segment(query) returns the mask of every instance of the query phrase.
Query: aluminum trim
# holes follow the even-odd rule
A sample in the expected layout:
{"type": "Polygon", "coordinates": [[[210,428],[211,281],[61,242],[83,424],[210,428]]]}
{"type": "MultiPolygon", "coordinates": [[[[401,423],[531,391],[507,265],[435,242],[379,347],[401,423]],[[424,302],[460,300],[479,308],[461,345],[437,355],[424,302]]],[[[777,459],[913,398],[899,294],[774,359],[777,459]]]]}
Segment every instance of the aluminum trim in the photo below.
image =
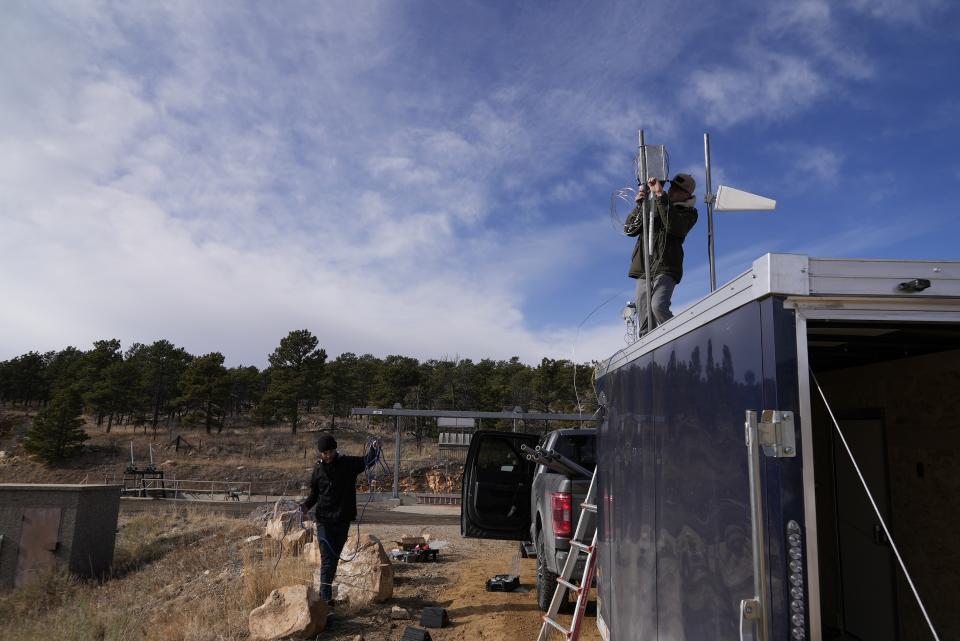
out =
{"type": "Polygon", "coordinates": [[[960,260],[910,260],[876,259],[826,258],[811,258],[809,264],[811,278],[829,277],[844,278],[892,279],[896,278],[903,279],[924,278],[942,280],[960,280],[960,260]]]}
{"type": "Polygon", "coordinates": [[[740,307],[754,299],[752,288],[753,275],[747,271],[650,332],[631,345],[622,349],[598,366],[597,373],[601,376],[616,370],[639,357],[671,341],[695,330],[713,320],[740,307]]]}
{"type": "Polygon", "coordinates": [[[803,311],[796,310],[796,344],[798,375],[798,386],[802,456],[802,469],[805,533],[804,542],[806,549],[805,559],[808,596],[807,602],[810,629],[808,631],[811,641],[822,641],[820,600],[819,559],[817,531],[815,485],[815,470],[812,429],[812,409],[810,395],[809,372],[809,360],[807,340],[807,320],[803,311]]]}
{"type": "Polygon", "coordinates": [[[786,295],[792,308],[855,309],[894,309],[929,306],[927,314],[960,311],[960,261],[880,260],[812,258],[805,255],[768,253],[755,260],[750,268],[635,342],[615,353],[597,366],[597,375],[602,376],[623,366],[639,357],[728,313],[748,302],[772,295],[786,295]],[[928,292],[905,293],[894,289],[897,283],[922,277],[928,278],[933,284],[928,292]]]}
{"type": "MultiPolygon", "coordinates": [[[[784,308],[803,310],[806,317],[820,319],[831,318],[838,314],[844,314],[845,319],[855,320],[858,314],[875,316],[879,313],[887,313],[891,319],[910,320],[905,315],[914,317],[918,314],[923,314],[925,318],[931,315],[953,320],[960,314],[960,298],[915,298],[911,297],[885,298],[867,296],[859,297],[825,297],[821,296],[799,297],[786,297],[784,304],[784,308]]],[[[886,318],[874,318],[874,320],[886,320],[886,318]]]]}

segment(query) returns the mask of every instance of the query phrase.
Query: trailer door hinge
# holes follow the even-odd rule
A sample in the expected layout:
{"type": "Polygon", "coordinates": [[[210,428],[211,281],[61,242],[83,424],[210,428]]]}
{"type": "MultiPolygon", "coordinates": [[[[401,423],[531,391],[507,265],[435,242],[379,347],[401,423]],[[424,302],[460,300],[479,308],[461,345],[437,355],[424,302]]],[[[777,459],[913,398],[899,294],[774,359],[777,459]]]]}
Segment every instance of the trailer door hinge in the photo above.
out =
{"type": "Polygon", "coordinates": [[[740,600],[740,641],[754,641],[758,638],[757,627],[761,620],[761,604],[758,598],[740,600]]]}
{"type": "Polygon", "coordinates": [[[759,443],[763,448],[765,455],[776,458],[796,457],[796,446],[794,420],[793,412],[789,411],[769,410],[762,410],[758,426],[759,443]]]}

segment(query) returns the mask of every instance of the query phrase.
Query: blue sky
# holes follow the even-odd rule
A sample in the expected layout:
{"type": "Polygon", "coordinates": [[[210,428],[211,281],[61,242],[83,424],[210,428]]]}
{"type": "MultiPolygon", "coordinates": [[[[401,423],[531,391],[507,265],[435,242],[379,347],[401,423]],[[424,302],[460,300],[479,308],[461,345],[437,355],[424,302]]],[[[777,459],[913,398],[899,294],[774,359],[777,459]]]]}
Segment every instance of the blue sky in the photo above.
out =
{"type": "MultiPolygon", "coordinates": [[[[711,132],[715,182],[777,198],[777,213],[717,215],[718,280],[727,281],[768,251],[847,257],[958,259],[956,194],[960,185],[958,64],[960,60],[960,9],[946,0],[818,2],[410,2],[153,3],[7,2],[0,28],[0,253],[0,358],[116,337],[128,344],[167,338],[197,354],[221,350],[230,364],[265,364],[266,356],[291,329],[309,328],[333,356],[344,351],[440,357],[557,357],[602,358],[623,346],[619,310],[634,290],[626,272],[633,241],[615,229],[608,210],[612,191],[631,184],[637,129],[669,149],[672,172],[692,172],[703,191],[703,132],[711,132]],[[591,309],[611,301],[582,324],[591,309]]],[[[686,242],[686,276],[674,296],[674,312],[707,293],[706,216],[701,204],[701,220],[686,242]]]]}

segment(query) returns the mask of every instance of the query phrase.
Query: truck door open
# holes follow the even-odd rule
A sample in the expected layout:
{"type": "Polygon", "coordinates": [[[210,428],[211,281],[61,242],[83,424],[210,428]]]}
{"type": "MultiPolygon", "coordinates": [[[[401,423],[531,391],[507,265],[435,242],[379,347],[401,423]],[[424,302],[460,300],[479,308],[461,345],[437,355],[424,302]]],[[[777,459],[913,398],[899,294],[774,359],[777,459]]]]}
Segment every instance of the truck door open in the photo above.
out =
{"type": "Polygon", "coordinates": [[[465,537],[523,541],[529,539],[530,523],[530,494],[535,465],[522,454],[521,445],[535,447],[539,439],[535,435],[504,432],[480,431],[473,436],[467,456],[462,485],[461,533],[465,537]]]}

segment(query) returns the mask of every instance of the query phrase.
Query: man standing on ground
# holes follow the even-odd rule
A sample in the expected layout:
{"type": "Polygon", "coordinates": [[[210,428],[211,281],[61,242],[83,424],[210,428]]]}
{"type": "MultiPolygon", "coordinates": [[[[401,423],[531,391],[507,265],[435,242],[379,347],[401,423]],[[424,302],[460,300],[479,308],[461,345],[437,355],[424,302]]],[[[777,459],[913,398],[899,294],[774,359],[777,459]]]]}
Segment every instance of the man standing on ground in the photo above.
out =
{"type": "Polygon", "coordinates": [[[356,478],[376,462],[380,453],[379,440],[372,440],[369,449],[363,457],[344,455],[337,453],[337,440],[329,433],[320,433],[317,442],[320,458],[314,467],[310,483],[310,494],[300,506],[301,511],[305,514],[316,504],[316,534],[321,553],[320,575],[321,579],[320,597],[332,606],[332,585],[343,548],[348,538],[350,525],[357,515],[356,498],[356,478]]]}
{"type": "Polygon", "coordinates": [[[647,313],[646,302],[646,276],[643,252],[643,236],[650,237],[646,230],[642,204],[653,193],[653,230],[650,263],[651,311],[655,327],[673,316],[670,307],[673,290],[683,276],[683,242],[687,234],[697,221],[698,214],[694,204],[695,179],[688,174],[677,174],[670,182],[670,190],[664,193],[663,183],[658,178],[651,178],[636,194],[636,207],[627,219],[624,230],[628,236],[639,236],[634,248],[629,273],[630,277],[636,279],[636,306],[641,334],[650,330],[646,326],[647,313]]]}

